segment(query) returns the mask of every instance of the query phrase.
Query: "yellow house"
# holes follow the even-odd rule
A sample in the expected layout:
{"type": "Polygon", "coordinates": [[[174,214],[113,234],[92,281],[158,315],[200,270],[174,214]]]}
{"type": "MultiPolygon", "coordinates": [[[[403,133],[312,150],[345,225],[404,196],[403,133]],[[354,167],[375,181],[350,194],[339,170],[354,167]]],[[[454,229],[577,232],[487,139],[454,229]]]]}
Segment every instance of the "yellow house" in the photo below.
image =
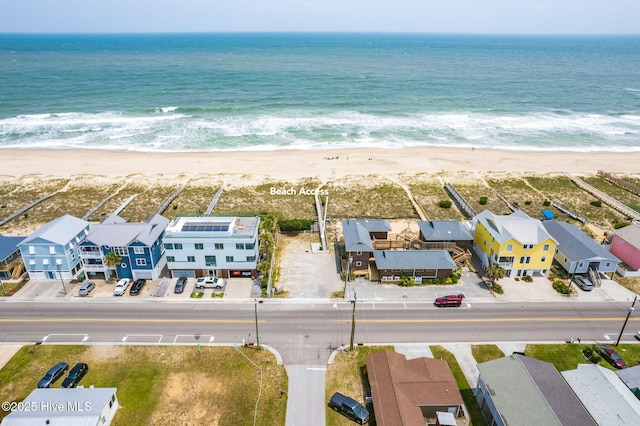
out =
{"type": "Polygon", "coordinates": [[[476,253],[480,257],[485,268],[492,264],[496,263],[505,269],[505,277],[513,278],[525,276],[547,276],[552,263],[557,243],[547,232],[540,220],[532,218],[519,210],[509,215],[496,215],[486,210],[474,217],[475,230],[474,237],[474,249],[476,253]]]}

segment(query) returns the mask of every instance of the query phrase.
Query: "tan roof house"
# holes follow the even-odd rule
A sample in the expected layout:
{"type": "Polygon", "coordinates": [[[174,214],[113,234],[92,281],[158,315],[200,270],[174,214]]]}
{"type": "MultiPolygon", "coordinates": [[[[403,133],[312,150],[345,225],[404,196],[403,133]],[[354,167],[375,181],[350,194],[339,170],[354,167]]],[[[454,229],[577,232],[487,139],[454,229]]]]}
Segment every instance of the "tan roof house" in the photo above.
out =
{"type": "Polygon", "coordinates": [[[366,366],[377,426],[424,426],[427,418],[433,419],[437,416],[436,412],[449,412],[456,416],[462,415],[462,409],[463,401],[454,377],[445,361],[425,357],[409,360],[403,355],[392,351],[384,350],[366,356],[366,366]]]}

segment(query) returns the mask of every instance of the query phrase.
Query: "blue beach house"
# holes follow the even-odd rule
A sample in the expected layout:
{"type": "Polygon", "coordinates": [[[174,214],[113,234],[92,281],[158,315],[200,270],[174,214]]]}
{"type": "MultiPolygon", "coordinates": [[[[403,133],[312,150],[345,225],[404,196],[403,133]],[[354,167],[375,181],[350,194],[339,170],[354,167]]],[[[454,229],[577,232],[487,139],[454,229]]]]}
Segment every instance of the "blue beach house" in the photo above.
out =
{"type": "Polygon", "coordinates": [[[103,274],[105,279],[110,279],[114,273],[117,278],[144,279],[157,279],[166,265],[166,260],[162,243],[164,232],[169,222],[166,218],[156,214],[145,222],[129,222],[117,215],[113,214],[104,219],[100,224],[93,225],[85,239],[81,244],[80,251],[85,273],[90,277],[99,274],[103,274]],[[121,258],[117,265],[106,265],[105,258],[109,252],[114,252],[121,258]]]}
{"type": "Polygon", "coordinates": [[[89,222],[67,214],[46,224],[22,241],[19,246],[23,261],[30,279],[35,280],[56,280],[63,279],[70,280],[78,277],[82,270],[82,264],[79,254],[78,247],[89,231],[89,222]]]}
{"type": "Polygon", "coordinates": [[[23,241],[26,237],[12,236],[6,236],[0,235],[0,280],[5,280],[18,279],[23,270],[18,244],[23,241]]]}

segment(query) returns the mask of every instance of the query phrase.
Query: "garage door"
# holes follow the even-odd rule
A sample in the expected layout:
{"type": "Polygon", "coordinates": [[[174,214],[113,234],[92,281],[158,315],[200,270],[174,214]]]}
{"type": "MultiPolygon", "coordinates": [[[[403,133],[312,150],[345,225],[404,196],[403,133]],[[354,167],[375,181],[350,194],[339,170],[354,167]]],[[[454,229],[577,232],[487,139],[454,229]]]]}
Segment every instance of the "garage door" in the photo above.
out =
{"type": "Polygon", "coordinates": [[[195,275],[195,270],[172,270],[172,277],[177,278],[182,277],[191,278],[195,278],[196,274],[195,275]]]}

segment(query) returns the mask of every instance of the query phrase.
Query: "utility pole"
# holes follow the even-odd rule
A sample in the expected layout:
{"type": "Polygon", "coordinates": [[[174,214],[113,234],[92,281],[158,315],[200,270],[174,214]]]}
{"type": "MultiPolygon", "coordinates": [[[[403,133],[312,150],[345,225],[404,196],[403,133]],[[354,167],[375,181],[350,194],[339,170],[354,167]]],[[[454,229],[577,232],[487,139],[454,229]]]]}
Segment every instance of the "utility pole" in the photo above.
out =
{"type": "Polygon", "coordinates": [[[637,298],[637,295],[635,295],[631,307],[629,307],[627,315],[622,327],[621,331],[615,344],[615,346],[618,346],[627,323],[631,314],[634,310],[634,306],[636,302],[637,298]]]}
{"type": "Polygon", "coordinates": [[[56,268],[62,285],[63,293],[65,296],[67,293],[63,278],[62,279],[62,275],[60,271],[59,265],[56,261],[56,268]]]}
{"type": "Polygon", "coordinates": [[[262,300],[258,301],[257,299],[254,299],[255,322],[256,334],[256,340],[258,349],[260,349],[259,333],[258,324],[258,313],[257,306],[258,308],[258,303],[263,303],[263,301],[262,300]]]}
{"type": "Polygon", "coordinates": [[[354,291],[354,299],[352,302],[353,305],[352,310],[351,332],[350,341],[350,351],[354,351],[354,344],[355,324],[355,312],[357,300],[357,296],[355,290],[354,291]]]}
{"type": "Polygon", "coordinates": [[[353,259],[352,257],[348,256],[347,259],[346,272],[345,277],[345,281],[343,293],[343,298],[347,299],[346,298],[348,297],[347,292],[347,285],[349,276],[350,266],[351,263],[353,259]]]}

